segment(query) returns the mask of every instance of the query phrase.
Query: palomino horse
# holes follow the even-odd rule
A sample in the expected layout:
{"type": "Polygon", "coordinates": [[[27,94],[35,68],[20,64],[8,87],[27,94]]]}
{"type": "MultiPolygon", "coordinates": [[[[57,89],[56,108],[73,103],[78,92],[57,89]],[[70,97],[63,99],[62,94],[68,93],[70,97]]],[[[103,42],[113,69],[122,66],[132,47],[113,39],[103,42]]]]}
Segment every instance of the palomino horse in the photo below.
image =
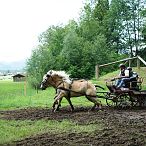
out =
{"type": "Polygon", "coordinates": [[[55,88],[57,92],[56,93],[55,100],[53,106],[53,111],[59,110],[59,106],[61,105],[61,101],[63,97],[65,97],[69,103],[73,112],[74,108],[70,99],[71,97],[75,97],[84,96],[90,101],[94,103],[94,107],[93,105],[92,109],[95,109],[96,105],[100,110],[101,106],[100,102],[95,99],[96,97],[96,88],[92,83],[88,81],[83,79],[81,80],[71,80],[68,74],[67,74],[63,71],[57,71],[51,70],[47,72],[48,73],[44,75],[43,80],[41,84],[41,89],[44,90],[49,86],[51,86],[55,88]],[[56,110],[55,107],[56,103],[57,105],[56,110]]]}

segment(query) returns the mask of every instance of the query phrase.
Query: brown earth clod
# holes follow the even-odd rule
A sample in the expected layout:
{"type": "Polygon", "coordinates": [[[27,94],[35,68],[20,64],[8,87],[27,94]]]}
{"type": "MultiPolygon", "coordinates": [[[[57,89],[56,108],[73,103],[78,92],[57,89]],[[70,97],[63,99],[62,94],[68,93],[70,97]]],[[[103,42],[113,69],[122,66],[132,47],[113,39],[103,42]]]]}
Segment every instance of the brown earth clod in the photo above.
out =
{"type": "Polygon", "coordinates": [[[56,134],[46,133],[29,137],[24,139],[20,141],[16,141],[11,145],[36,146],[58,146],[58,145],[62,146],[66,145],[81,146],[134,146],[146,146],[146,109],[117,109],[113,108],[103,107],[103,110],[99,111],[90,111],[89,107],[84,108],[82,107],[75,107],[75,111],[71,112],[69,107],[63,107],[59,112],[53,113],[51,109],[45,108],[32,108],[15,110],[7,111],[0,111],[0,119],[15,120],[40,120],[40,119],[61,121],[65,119],[70,120],[78,124],[84,125],[93,124],[97,124],[102,122],[104,126],[101,130],[96,130],[92,133],[85,132],[81,133],[76,133],[72,131],[68,133],[62,133],[56,134]]]}

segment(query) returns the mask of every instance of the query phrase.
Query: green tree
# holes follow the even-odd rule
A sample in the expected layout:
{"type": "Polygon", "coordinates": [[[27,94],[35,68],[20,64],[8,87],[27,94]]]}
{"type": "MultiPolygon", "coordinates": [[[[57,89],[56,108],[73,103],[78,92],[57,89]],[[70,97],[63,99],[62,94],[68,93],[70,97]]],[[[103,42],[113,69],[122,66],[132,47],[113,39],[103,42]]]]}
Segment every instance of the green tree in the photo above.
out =
{"type": "MultiPolygon", "coordinates": [[[[73,76],[71,77],[86,78],[90,78],[94,76],[95,65],[107,63],[113,61],[118,58],[122,58],[125,50],[130,46],[133,47],[130,43],[134,38],[129,35],[132,31],[131,27],[132,17],[132,11],[128,12],[129,7],[132,8],[129,5],[128,0],[112,0],[110,5],[108,0],[88,0],[84,7],[79,21],[77,22],[73,20],[64,26],[53,26],[49,27],[46,31],[41,34],[39,38],[40,43],[37,48],[33,51],[31,56],[27,63],[27,71],[29,75],[32,84],[38,84],[41,80],[44,73],[51,69],[58,70],[65,70],[73,76]]],[[[111,70],[111,68],[106,68],[108,69],[103,69],[103,72],[107,72],[111,70]]],[[[144,33],[144,26],[143,31],[144,33]]]]}

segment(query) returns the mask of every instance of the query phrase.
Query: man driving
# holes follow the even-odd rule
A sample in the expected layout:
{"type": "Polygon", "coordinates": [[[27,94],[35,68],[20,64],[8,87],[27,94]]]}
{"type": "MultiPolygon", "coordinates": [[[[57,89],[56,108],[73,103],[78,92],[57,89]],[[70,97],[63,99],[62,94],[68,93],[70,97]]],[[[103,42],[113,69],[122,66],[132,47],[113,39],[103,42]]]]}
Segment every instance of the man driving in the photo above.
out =
{"type": "Polygon", "coordinates": [[[119,66],[120,68],[120,72],[118,76],[119,77],[117,77],[113,79],[118,79],[115,85],[116,89],[121,89],[119,88],[124,87],[126,81],[129,81],[130,75],[130,73],[129,68],[128,70],[124,64],[120,64],[119,66]]]}

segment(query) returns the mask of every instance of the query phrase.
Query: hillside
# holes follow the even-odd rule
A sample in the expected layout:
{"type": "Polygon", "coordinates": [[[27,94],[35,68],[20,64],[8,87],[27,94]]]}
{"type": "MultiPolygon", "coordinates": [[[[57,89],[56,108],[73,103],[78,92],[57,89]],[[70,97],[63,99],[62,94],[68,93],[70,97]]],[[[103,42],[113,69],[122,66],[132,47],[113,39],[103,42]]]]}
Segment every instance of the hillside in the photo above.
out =
{"type": "MultiPolygon", "coordinates": [[[[100,77],[96,82],[97,82],[97,84],[105,87],[107,81],[108,81],[112,78],[116,77],[119,73],[119,70],[112,72],[100,77]]],[[[143,78],[143,85],[142,83],[143,88],[145,88],[146,90],[146,67],[141,67],[139,71],[138,68],[134,67],[133,70],[133,71],[137,72],[139,76],[143,78]]]]}

